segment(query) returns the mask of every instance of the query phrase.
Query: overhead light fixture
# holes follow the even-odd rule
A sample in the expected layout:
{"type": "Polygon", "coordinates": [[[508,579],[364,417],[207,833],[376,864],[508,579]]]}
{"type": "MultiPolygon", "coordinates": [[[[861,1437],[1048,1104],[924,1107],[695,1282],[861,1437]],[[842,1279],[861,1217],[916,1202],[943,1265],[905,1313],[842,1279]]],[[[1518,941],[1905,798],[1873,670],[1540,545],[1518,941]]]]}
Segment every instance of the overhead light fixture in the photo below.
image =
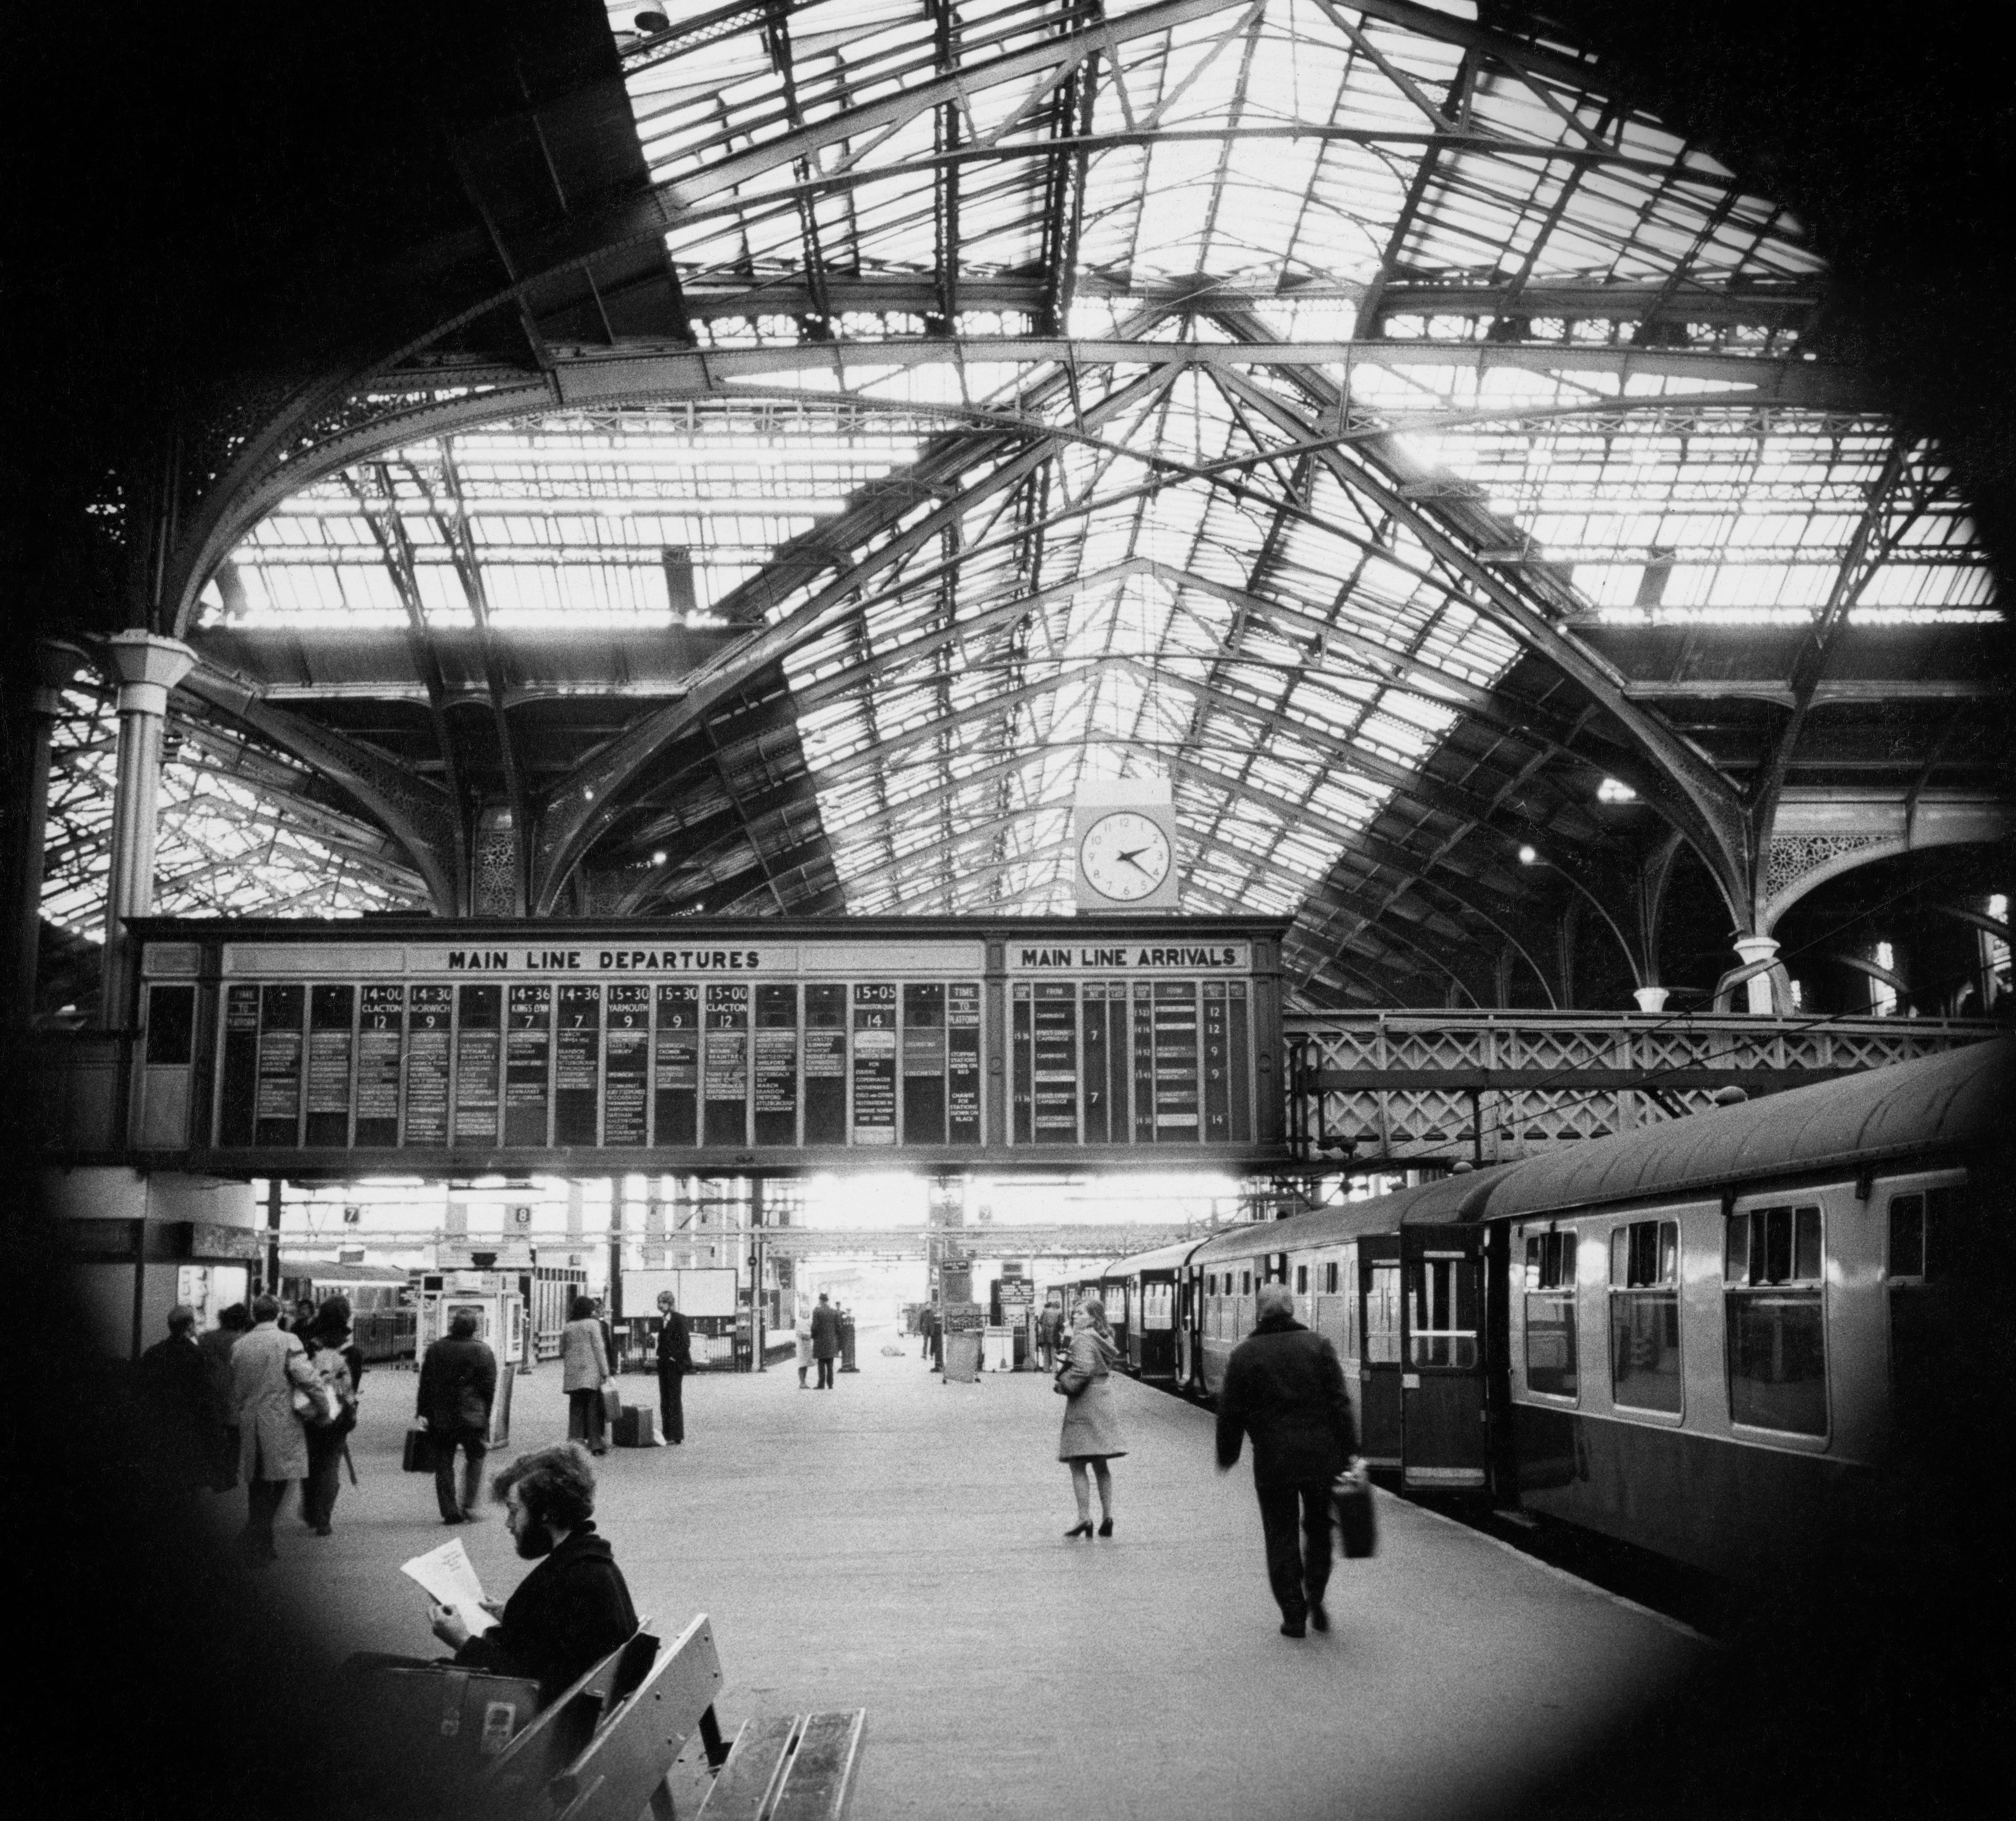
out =
{"type": "Polygon", "coordinates": [[[665,850],[654,850],[651,856],[651,864],[654,866],[661,866],[666,864],[668,856],[665,850]]]}
{"type": "Polygon", "coordinates": [[[1530,866],[1537,863],[1539,859],[1537,851],[1532,845],[1522,845],[1518,850],[1517,857],[1521,864],[1530,866]]]}
{"type": "Polygon", "coordinates": [[[648,35],[663,32],[669,29],[671,21],[665,13],[653,10],[645,10],[635,14],[633,23],[639,31],[648,35]]]}

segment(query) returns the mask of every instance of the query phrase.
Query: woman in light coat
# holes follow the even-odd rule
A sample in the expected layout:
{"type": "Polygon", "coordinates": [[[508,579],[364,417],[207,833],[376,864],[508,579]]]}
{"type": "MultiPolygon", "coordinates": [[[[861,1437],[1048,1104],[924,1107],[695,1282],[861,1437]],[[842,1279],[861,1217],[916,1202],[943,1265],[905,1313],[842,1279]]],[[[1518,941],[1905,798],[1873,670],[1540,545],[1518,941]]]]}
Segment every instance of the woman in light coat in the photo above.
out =
{"type": "Polygon", "coordinates": [[[231,1408],[240,1434],[240,1471],[247,1484],[248,1514],[239,1546],[254,1562],[268,1562],[277,1558],[272,1527],[289,1484],[308,1473],[309,1455],[304,1424],[293,1407],[293,1389],[318,1386],[319,1381],[300,1337],[278,1327],[278,1300],[262,1295],[252,1304],[253,1328],[237,1341],[230,1354],[231,1408]]]}
{"type": "Polygon", "coordinates": [[[1121,1356],[1105,1323],[1103,1306],[1096,1297],[1087,1297],[1075,1311],[1068,1358],[1054,1383],[1067,1399],[1060,1437],[1058,1458],[1069,1464],[1078,1520],[1067,1538],[1093,1535],[1089,1477],[1096,1480],[1102,1512],[1097,1535],[1109,1538],[1113,1533],[1112,1486],[1108,1461],[1126,1453],[1110,1381],[1110,1368],[1121,1356]]]}
{"type": "Polygon", "coordinates": [[[574,1296],[570,1306],[570,1319],[562,1332],[563,1387],[569,1398],[569,1439],[585,1441],[592,1453],[599,1455],[606,1452],[602,1386],[611,1375],[600,1322],[596,1317],[594,1304],[586,1296],[574,1296]]]}

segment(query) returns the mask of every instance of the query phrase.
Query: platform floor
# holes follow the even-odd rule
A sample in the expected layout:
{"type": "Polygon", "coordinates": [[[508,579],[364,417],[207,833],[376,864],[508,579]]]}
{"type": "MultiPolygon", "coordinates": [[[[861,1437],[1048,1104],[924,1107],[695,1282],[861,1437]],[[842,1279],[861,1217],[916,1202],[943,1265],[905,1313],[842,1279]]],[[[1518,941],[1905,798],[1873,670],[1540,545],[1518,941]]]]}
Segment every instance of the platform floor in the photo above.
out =
{"type": "MultiPolygon", "coordinates": [[[[1669,1692],[1714,1648],[1681,1626],[1552,1570],[1474,1531],[1382,1494],[1380,1555],[1337,1568],[1330,1636],[1283,1639],[1268,1592],[1249,1467],[1215,1473],[1208,1412],[1122,1379],[1117,1390],[1131,1451],[1116,1464],[1116,1536],[1066,1542],[1075,1511],[1055,1445],[1061,1404],[1039,1373],[945,1383],[888,1331],[864,1331],[859,1371],[827,1393],[800,1390],[792,1367],[689,1379],[686,1446],[610,1452],[602,1463],[598,1524],[613,1543],[639,1607],[668,1634],[700,1610],[712,1616],[726,1674],[724,1725],[761,1711],[859,1705],[869,1715],[854,1814],[864,1821],[916,1816],[1184,1821],[1190,1817],[1448,1816],[1494,1798],[1545,1790],[1622,1713],[1669,1692]]],[[[500,1520],[450,1532],[435,1516],[430,1480],[398,1470],[416,1382],[410,1372],[372,1371],[353,1451],[362,1484],[343,1488],[332,1539],[310,1535],[289,1503],[273,1585],[301,1592],[329,1650],[434,1650],[423,1600],[397,1563],[459,1534],[493,1597],[506,1596],[523,1571],[500,1520]]],[[[565,1434],[556,1364],[517,1380],[513,1450],[565,1434]]],[[[652,1381],[626,1375],[625,1397],[643,1401],[652,1381]]]]}

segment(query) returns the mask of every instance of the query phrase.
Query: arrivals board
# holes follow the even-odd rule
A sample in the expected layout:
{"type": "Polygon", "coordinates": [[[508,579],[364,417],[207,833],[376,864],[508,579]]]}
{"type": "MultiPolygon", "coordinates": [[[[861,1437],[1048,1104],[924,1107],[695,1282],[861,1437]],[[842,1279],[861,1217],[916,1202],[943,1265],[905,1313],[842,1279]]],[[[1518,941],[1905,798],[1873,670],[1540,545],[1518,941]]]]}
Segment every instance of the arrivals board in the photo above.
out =
{"type": "Polygon", "coordinates": [[[143,954],[136,1020],[149,1035],[135,1080],[133,1133],[213,1168],[304,1176],[367,1169],[612,1168],[639,1171],[879,1165],[951,1168],[1093,1159],[1165,1167],[1179,1159],[1264,1164],[1282,1156],[1279,924],[1159,917],[1150,919],[719,921],[651,925],[458,923],[405,918],[355,925],[149,920],[136,926],[143,954]]]}

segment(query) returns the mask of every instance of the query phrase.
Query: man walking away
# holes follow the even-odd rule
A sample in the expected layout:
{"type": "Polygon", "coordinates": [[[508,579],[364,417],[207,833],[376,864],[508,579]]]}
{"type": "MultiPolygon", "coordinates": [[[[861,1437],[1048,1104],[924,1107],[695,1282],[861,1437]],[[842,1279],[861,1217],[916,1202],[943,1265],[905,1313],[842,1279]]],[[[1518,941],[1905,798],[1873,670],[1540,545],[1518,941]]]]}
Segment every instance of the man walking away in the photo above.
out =
{"type": "Polygon", "coordinates": [[[161,1483],[179,1495],[207,1483],[214,1472],[213,1414],[207,1365],[193,1334],[196,1318],[193,1308],[178,1304],[167,1313],[168,1336],[144,1351],[137,1362],[135,1383],[151,1462],[161,1483]]]}
{"type": "Polygon", "coordinates": [[[667,1442],[675,1446],[683,1442],[682,1379],[693,1366],[689,1332],[686,1318],[678,1311],[675,1298],[671,1292],[664,1292],[657,1300],[664,1318],[657,1339],[657,1365],[660,1391],[661,1424],[667,1442]]]}
{"type": "Polygon", "coordinates": [[[1231,1354],[1219,1402],[1215,1442],[1219,1472],[1237,1463],[1244,1438],[1251,1436],[1270,1585],[1283,1614],[1282,1635],[1301,1639],[1309,1623],[1320,1633],[1330,1628],[1323,1599],[1330,1570],[1331,1484],[1356,1454],[1355,1428],[1341,1362],[1331,1342],[1293,1319],[1291,1293],[1283,1283],[1269,1282],[1258,1292],[1256,1329],[1231,1354]]]}
{"type": "Polygon", "coordinates": [[[811,1318],[813,1353],[817,1368],[818,1389],[832,1389],[833,1385],[833,1362],[840,1350],[840,1322],[837,1311],[831,1307],[827,1293],[822,1291],[811,1318]]]}
{"type": "Polygon", "coordinates": [[[253,1327],[235,1345],[231,1355],[232,1414],[241,1433],[241,1472],[247,1484],[248,1513],[239,1545],[250,1561],[260,1564],[277,1560],[272,1526],[291,1482],[305,1477],[309,1462],[304,1427],[293,1406],[293,1390],[318,1388],[319,1380],[300,1337],[279,1327],[279,1301],[271,1295],[261,1295],[252,1304],[253,1327]]]}
{"type": "Polygon", "coordinates": [[[492,1350],[477,1336],[477,1322],[474,1314],[464,1310],[451,1317],[448,1335],[430,1344],[422,1362],[416,1412],[428,1430],[434,1465],[437,1505],[444,1524],[477,1522],[477,1502],[496,1384],[497,1367],[492,1350]],[[454,1473],[456,1449],[463,1451],[464,1465],[459,1496],[454,1473]]]}
{"type": "Polygon", "coordinates": [[[1042,1368],[1046,1373],[1054,1373],[1063,1324],[1063,1312],[1058,1293],[1052,1292],[1037,1320],[1037,1336],[1042,1368]]]}

